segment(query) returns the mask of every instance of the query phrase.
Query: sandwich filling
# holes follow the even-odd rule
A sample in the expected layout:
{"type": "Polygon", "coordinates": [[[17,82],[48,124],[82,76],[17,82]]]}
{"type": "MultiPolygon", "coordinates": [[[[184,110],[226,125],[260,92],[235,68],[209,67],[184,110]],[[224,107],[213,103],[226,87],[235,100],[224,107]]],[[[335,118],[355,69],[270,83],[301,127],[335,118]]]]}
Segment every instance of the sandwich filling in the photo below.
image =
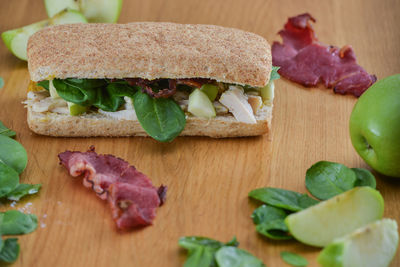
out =
{"type": "Polygon", "coordinates": [[[186,118],[191,116],[206,119],[211,119],[217,116],[233,116],[237,121],[250,124],[257,123],[256,118],[257,114],[263,107],[272,105],[274,88],[273,80],[279,78],[277,68],[273,67],[269,83],[263,88],[224,83],[209,79],[200,78],[180,79],[163,79],[149,80],[138,78],[114,79],[74,79],[76,78],[47,80],[36,83],[31,82],[27,103],[31,107],[32,111],[42,113],[50,112],[74,116],[96,112],[116,119],[127,120],[138,120],[145,131],[156,140],[164,142],[173,140],[185,128],[186,118]]]}

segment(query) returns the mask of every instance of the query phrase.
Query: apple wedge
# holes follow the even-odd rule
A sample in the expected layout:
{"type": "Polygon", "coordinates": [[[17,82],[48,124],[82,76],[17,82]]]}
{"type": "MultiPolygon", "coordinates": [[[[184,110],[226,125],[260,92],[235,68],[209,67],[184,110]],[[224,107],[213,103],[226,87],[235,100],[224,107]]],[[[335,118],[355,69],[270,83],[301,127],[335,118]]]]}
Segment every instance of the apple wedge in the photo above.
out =
{"type": "Polygon", "coordinates": [[[80,12],[87,18],[89,22],[96,22],[115,23],[118,19],[121,11],[122,5],[122,0],[45,0],[45,5],[48,16],[51,17],[66,8],[72,9],[76,10],[80,12]]]}
{"type": "Polygon", "coordinates": [[[357,187],[309,208],[290,215],[284,220],[291,234],[299,241],[306,244],[319,247],[323,247],[329,244],[335,239],[343,236],[352,232],[358,228],[372,222],[382,218],[384,207],[384,202],[380,193],[376,190],[369,187],[357,187]]]}
{"type": "Polygon", "coordinates": [[[389,219],[382,219],[384,220],[377,221],[365,226],[346,236],[335,240],[335,241],[324,248],[318,257],[318,261],[322,267],[387,267],[396,253],[399,238],[396,221],[389,219]]]}
{"type": "Polygon", "coordinates": [[[23,60],[27,60],[27,45],[29,37],[36,32],[45,27],[48,26],[60,24],[81,23],[87,23],[86,18],[82,14],[77,11],[73,10],[64,10],[57,14],[53,17],[49,19],[45,20],[16,29],[7,31],[2,33],[2,38],[5,44],[10,51],[17,57],[23,60]]]}

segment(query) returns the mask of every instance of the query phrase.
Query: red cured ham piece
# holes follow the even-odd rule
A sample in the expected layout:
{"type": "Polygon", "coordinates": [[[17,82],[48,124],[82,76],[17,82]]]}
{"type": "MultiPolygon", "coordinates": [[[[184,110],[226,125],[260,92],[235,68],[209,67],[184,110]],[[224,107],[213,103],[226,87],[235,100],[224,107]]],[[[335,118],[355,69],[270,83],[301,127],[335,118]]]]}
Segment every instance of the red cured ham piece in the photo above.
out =
{"type": "Polygon", "coordinates": [[[333,88],[335,93],[346,94],[348,93],[358,97],[376,81],[376,76],[368,74],[362,67],[357,64],[355,55],[353,49],[349,46],[345,46],[340,49],[335,46],[329,46],[319,43],[311,26],[310,21],[315,22],[315,20],[310,14],[306,13],[295,17],[291,17],[279,33],[283,40],[283,43],[274,42],[272,46],[273,66],[280,66],[279,74],[292,81],[308,87],[314,87],[321,83],[328,88],[333,88]]]}
{"type": "Polygon", "coordinates": [[[66,151],[58,155],[61,164],[66,167],[70,174],[75,177],[84,175],[83,184],[87,187],[92,188],[102,200],[108,200],[112,210],[113,217],[119,229],[126,230],[138,226],[143,226],[151,224],[156,215],[156,208],[162,204],[165,200],[167,186],[162,186],[158,188],[154,187],[148,177],[131,166],[125,161],[112,155],[98,155],[92,147],[88,152],[66,151]]]}

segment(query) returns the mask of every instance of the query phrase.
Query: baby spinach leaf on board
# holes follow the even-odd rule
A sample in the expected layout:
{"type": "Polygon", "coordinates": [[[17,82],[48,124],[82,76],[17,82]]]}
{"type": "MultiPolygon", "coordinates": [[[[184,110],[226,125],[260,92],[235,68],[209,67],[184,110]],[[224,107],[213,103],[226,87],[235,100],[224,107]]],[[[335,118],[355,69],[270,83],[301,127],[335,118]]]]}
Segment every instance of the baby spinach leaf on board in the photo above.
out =
{"type": "Polygon", "coordinates": [[[351,169],[341,164],[332,162],[324,161],[319,161],[306,171],[306,187],[311,194],[318,199],[325,200],[349,190],[353,188],[357,179],[355,172],[351,169]]]}
{"type": "Polygon", "coordinates": [[[138,120],[143,128],[150,136],[159,141],[164,142],[170,142],[182,132],[185,126],[186,122],[185,114],[179,106],[173,99],[167,98],[153,98],[139,90],[134,97],[134,106],[138,120]]]}
{"type": "Polygon", "coordinates": [[[272,68],[270,76],[270,82],[277,79],[280,79],[280,75],[279,75],[278,71],[280,67],[274,66],[272,66],[272,68]]]}
{"type": "Polygon", "coordinates": [[[178,242],[180,246],[184,248],[189,250],[191,249],[195,249],[199,247],[206,246],[211,248],[218,249],[223,246],[238,246],[238,242],[237,242],[236,238],[234,238],[230,241],[226,243],[223,243],[219,241],[212,239],[204,237],[193,236],[189,236],[187,237],[181,237],[178,242]]]}
{"type": "Polygon", "coordinates": [[[11,210],[0,213],[0,235],[15,235],[26,234],[34,231],[37,227],[37,217],[32,214],[26,214],[21,212],[17,210],[11,210]]]}
{"type": "Polygon", "coordinates": [[[232,247],[226,246],[228,247],[223,247],[217,251],[216,256],[216,260],[218,264],[219,267],[265,267],[265,266],[262,261],[257,258],[248,252],[244,250],[240,249],[236,247],[232,247]]]}
{"type": "Polygon", "coordinates": [[[266,205],[262,205],[254,211],[251,216],[255,225],[256,223],[256,228],[257,232],[269,238],[277,240],[286,240],[293,238],[289,235],[289,231],[284,221],[287,215],[287,213],[282,209],[266,205]]]}
{"type": "Polygon", "coordinates": [[[297,254],[290,252],[284,251],[280,253],[282,259],[287,263],[293,266],[300,267],[304,267],[308,265],[308,260],[303,257],[297,254]]]}
{"type": "Polygon", "coordinates": [[[18,142],[6,136],[2,135],[0,135],[0,161],[1,161],[10,167],[11,167],[19,173],[23,173],[22,172],[25,168],[27,164],[27,154],[25,148],[18,142]]]}
{"type": "Polygon", "coordinates": [[[19,176],[17,172],[15,170],[4,163],[0,161],[0,198],[5,196],[14,190],[15,190],[19,183],[19,176]]]}
{"type": "Polygon", "coordinates": [[[44,80],[39,82],[38,81],[37,85],[42,87],[48,91],[49,91],[49,82],[50,84],[49,80],[44,80]]]}
{"type": "Polygon", "coordinates": [[[299,211],[319,203],[320,202],[310,197],[306,194],[302,194],[297,192],[292,191],[278,188],[272,188],[269,187],[265,188],[261,188],[253,190],[249,193],[249,197],[256,199],[262,202],[272,206],[284,209],[291,211],[299,211]]]}
{"type": "Polygon", "coordinates": [[[2,135],[10,137],[15,137],[16,135],[17,134],[13,131],[9,129],[0,121],[0,135],[2,135]]]}
{"type": "Polygon", "coordinates": [[[351,169],[355,172],[357,179],[355,183],[355,186],[368,186],[373,188],[376,189],[376,181],[374,175],[368,170],[361,168],[353,168],[351,169]]]}
{"type": "Polygon", "coordinates": [[[274,220],[272,221],[268,221],[264,223],[256,225],[256,231],[261,234],[271,239],[278,240],[288,240],[293,238],[289,235],[289,231],[284,221],[282,220],[274,220]]]}
{"type": "Polygon", "coordinates": [[[12,263],[15,262],[18,257],[20,249],[20,247],[18,243],[18,239],[16,238],[8,238],[2,243],[4,243],[3,247],[0,252],[0,262],[12,263]]]}
{"type": "Polygon", "coordinates": [[[0,90],[4,85],[4,81],[2,77],[0,77],[0,90]]]}
{"type": "Polygon", "coordinates": [[[199,247],[199,248],[189,251],[187,259],[184,264],[184,267],[208,267],[213,266],[211,267],[216,267],[215,262],[214,255],[216,251],[208,247],[199,247]]]}
{"type": "Polygon", "coordinates": [[[184,267],[217,267],[215,260],[215,254],[217,250],[224,246],[237,246],[238,244],[235,237],[230,242],[224,243],[211,239],[203,237],[190,236],[188,237],[183,237],[179,239],[179,245],[184,248],[188,250],[188,257],[185,262],[184,267]]]}
{"type": "Polygon", "coordinates": [[[40,189],[41,188],[41,184],[19,184],[13,191],[9,192],[6,196],[9,200],[18,201],[23,197],[29,195],[37,193],[40,189]]]}

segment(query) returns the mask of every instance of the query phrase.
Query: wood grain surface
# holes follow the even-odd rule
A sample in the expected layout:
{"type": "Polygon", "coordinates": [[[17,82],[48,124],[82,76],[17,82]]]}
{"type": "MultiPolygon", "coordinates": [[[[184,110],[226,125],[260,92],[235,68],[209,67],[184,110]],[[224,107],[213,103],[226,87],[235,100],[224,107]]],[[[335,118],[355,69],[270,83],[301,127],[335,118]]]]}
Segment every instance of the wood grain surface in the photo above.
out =
{"type": "MultiPolygon", "coordinates": [[[[249,200],[247,195],[250,190],[265,186],[278,187],[305,192],[304,178],[307,168],[319,160],[337,161],[351,167],[368,167],[356,153],[350,141],[348,125],[349,117],[356,98],[349,96],[334,95],[329,89],[307,89],[282,79],[277,82],[272,133],[268,136],[217,140],[208,138],[178,138],[170,144],[161,144],[149,138],[51,138],[30,133],[26,123],[26,111],[21,103],[25,99],[29,76],[26,63],[15,58],[0,42],[0,75],[5,81],[5,86],[0,92],[0,120],[17,132],[17,139],[25,146],[30,161],[20,180],[25,183],[42,183],[41,193],[20,202],[14,207],[37,214],[40,227],[33,233],[20,237],[21,254],[14,266],[182,266],[186,254],[176,244],[180,236],[200,235],[226,241],[236,236],[240,242],[240,246],[262,259],[267,266],[287,266],[280,258],[279,253],[285,250],[300,253],[308,259],[311,266],[317,266],[316,257],[320,250],[292,241],[275,242],[264,238],[257,234],[249,215],[259,204],[249,200]],[[65,150],[85,150],[93,144],[99,153],[109,153],[124,158],[150,177],[155,185],[166,184],[169,188],[166,204],[160,208],[153,226],[127,233],[121,233],[116,230],[108,205],[83,186],[81,179],[71,178],[58,163],[57,154],[65,150]]],[[[120,23],[135,21],[164,21],[214,24],[239,28],[257,33],[271,41],[280,39],[276,34],[290,16],[309,11],[318,21],[314,27],[321,42],[341,46],[351,43],[361,65],[380,78],[400,72],[400,36],[398,28],[400,24],[400,0],[339,0],[331,1],[309,0],[250,0],[221,1],[211,0],[135,0],[124,0],[120,23]]],[[[42,0],[0,0],[0,32],[15,28],[47,18],[42,0]]],[[[385,200],[385,216],[400,221],[400,180],[390,179],[376,173],[378,187],[385,200]]],[[[400,257],[398,253],[391,266],[400,266],[400,257]]],[[[11,209],[9,202],[0,205],[0,210],[11,209]]]]}

